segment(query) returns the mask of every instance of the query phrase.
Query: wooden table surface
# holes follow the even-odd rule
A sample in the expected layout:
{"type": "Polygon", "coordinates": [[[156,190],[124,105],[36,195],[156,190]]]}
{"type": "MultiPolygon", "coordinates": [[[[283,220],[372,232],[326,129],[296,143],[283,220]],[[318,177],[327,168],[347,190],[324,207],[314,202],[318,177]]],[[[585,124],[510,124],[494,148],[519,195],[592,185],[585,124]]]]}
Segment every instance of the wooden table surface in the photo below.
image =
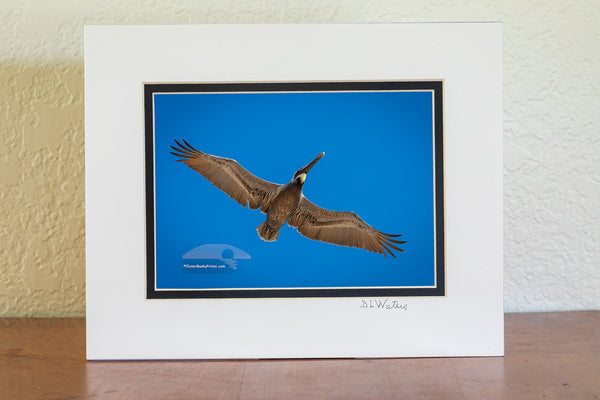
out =
{"type": "Polygon", "coordinates": [[[600,399],[600,311],[512,314],[505,315],[505,357],[402,359],[239,360],[235,361],[136,361],[86,362],[85,357],[85,319],[0,319],[0,399],[169,399],[471,399],[600,399]]]}

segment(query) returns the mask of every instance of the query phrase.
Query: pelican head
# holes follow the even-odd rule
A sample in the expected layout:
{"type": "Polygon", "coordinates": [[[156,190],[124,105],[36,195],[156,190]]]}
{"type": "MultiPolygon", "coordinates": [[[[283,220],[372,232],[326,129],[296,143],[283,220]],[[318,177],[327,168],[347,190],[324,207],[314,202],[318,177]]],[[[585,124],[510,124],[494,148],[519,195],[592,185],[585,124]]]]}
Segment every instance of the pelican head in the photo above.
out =
{"type": "Polygon", "coordinates": [[[306,176],[309,170],[322,158],[325,153],[323,152],[316,157],[310,163],[303,167],[297,170],[294,175],[293,180],[294,181],[301,185],[303,185],[306,179],[306,176]]]}

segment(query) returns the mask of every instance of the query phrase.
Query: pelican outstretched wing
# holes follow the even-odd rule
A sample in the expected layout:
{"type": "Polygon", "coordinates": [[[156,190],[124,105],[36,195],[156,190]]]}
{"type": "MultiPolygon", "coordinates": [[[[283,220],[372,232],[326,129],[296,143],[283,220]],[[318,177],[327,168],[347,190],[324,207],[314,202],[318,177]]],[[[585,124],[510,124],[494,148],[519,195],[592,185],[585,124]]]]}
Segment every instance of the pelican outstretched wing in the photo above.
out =
{"type": "Polygon", "coordinates": [[[289,225],[296,227],[298,231],[307,238],[344,246],[361,248],[387,256],[386,251],[395,258],[394,254],[391,249],[403,252],[396,244],[403,244],[407,242],[393,239],[402,236],[383,233],[375,229],[362,220],[356,213],[348,211],[334,211],[322,208],[302,197],[296,211],[288,221],[289,225]]]}
{"type": "Polygon", "coordinates": [[[255,176],[242,167],[238,162],[232,159],[215,156],[201,152],[182,139],[183,144],[175,140],[177,146],[170,146],[175,152],[170,153],[182,159],[176,160],[182,162],[194,170],[198,172],[208,180],[215,186],[220,189],[242,206],[246,207],[247,205],[252,209],[256,209],[260,207],[262,212],[266,213],[268,206],[273,198],[277,195],[280,185],[263,180],[255,176]]]}

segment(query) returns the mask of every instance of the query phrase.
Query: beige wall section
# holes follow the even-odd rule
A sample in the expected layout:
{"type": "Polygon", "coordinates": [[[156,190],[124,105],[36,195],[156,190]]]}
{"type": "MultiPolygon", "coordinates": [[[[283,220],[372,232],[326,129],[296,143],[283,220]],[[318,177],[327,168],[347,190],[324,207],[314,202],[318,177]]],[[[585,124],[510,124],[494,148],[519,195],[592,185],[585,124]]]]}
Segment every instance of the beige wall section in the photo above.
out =
{"type": "Polygon", "coordinates": [[[26,65],[0,65],[0,222],[0,265],[2,277],[0,281],[0,315],[12,316],[81,315],[84,311],[85,270],[84,190],[83,73],[81,65],[41,64],[26,65]]]}
{"type": "Polygon", "coordinates": [[[81,316],[85,315],[84,103],[83,24],[142,24],[189,23],[191,14],[190,1],[149,1],[61,0],[55,1],[3,0],[0,9],[0,316],[81,316]]]}
{"type": "Polygon", "coordinates": [[[600,308],[600,201],[600,8],[597,1],[447,0],[432,1],[352,0],[326,1],[315,0],[265,1],[178,0],[174,1],[86,0],[3,0],[0,15],[0,316],[82,316],[85,312],[85,275],[83,81],[83,24],[274,23],[330,23],[420,21],[503,21],[504,27],[505,306],[507,311],[525,311],[600,308]]]}

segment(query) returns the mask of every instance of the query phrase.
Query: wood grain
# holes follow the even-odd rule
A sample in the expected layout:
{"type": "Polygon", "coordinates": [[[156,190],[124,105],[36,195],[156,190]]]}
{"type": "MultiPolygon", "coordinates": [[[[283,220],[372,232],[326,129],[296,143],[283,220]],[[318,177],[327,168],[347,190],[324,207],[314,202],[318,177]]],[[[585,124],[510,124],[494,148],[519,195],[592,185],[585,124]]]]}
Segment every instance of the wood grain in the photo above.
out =
{"type": "Polygon", "coordinates": [[[0,399],[9,399],[210,399],[600,399],[600,311],[556,313],[507,314],[505,319],[506,339],[506,357],[394,359],[251,360],[231,361],[133,361],[87,362],[85,358],[85,319],[0,319],[0,399]]]}

